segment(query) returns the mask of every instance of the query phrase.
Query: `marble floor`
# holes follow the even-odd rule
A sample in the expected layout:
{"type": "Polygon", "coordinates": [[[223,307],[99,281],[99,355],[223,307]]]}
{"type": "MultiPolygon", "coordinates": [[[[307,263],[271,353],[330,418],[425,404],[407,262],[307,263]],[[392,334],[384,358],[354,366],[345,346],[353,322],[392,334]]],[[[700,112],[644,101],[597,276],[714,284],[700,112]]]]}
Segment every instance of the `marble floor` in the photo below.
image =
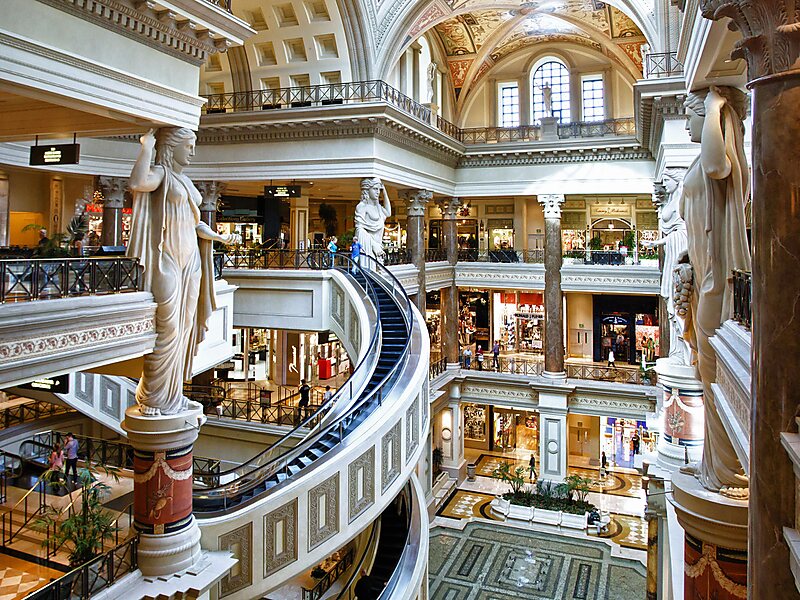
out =
{"type": "Polygon", "coordinates": [[[646,570],[641,561],[624,558],[614,553],[613,546],[606,541],[556,534],[551,531],[512,527],[502,523],[452,521],[448,519],[436,519],[431,531],[429,573],[431,600],[504,600],[521,599],[554,600],[559,599],[582,600],[631,600],[644,598],[646,570]]]}
{"type": "Polygon", "coordinates": [[[54,579],[61,577],[64,573],[7,555],[0,554],[0,600],[16,600],[24,598],[34,591],[44,586],[54,579]]]}

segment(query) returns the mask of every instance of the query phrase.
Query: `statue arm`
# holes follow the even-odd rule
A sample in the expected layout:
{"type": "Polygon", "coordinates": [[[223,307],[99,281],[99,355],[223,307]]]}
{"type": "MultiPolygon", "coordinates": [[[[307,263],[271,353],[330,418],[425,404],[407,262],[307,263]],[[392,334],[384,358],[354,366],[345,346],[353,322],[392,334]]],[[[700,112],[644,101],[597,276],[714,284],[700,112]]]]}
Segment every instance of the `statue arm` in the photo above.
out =
{"type": "Polygon", "coordinates": [[[667,236],[663,236],[658,239],[654,241],[642,241],[642,245],[646,247],[655,247],[662,246],[666,245],[667,240],[667,236]]]}
{"type": "Polygon", "coordinates": [[[716,87],[712,86],[708,93],[705,102],[706,113],[703,124],[701,143],[701,162],[704,172],[713,179],[723,179],[729,175],[731,170],[731,164],[725,152],[725,143],[721,121],[721,113],[726,101],[719,93],[716,87]]]}
{"type": "Polygon", "coordinates": [[[382,186],[383,202],[383,209],[387,217],[391,216],[391,206],[387,191],[385,187],[386,186],[382,186]]]}
{"type": "Polygon", "coordinates": [[[237,234],[222,235],[212,230],[204,221],[200,221],[196,228],[196,232],[199,238],[214,241],[220,242],[227,245],[236,243],[237,234]]]}
{"type": "Polygon", "coordinates": [[[151,168],[155,144],[154,130],[151,129],[140,138],[141,149],[135,163],[130,176],[129,185],[132,190],[136,192],[151,192],[158,188],[164,177],[164,170],[151,168]]]}

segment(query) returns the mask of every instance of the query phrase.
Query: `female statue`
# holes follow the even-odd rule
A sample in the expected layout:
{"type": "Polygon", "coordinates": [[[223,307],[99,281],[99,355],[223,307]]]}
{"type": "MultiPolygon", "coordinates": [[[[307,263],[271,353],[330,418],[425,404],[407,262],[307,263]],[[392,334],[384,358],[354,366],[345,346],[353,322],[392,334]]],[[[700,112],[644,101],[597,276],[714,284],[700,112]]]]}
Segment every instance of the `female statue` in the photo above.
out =
{"type": "Polygon", "coordinates": [[[361,182],[361,196],[360,201],[356,208],[355,215],[356,236],[361,244],[361,252],[373,257],[382,263],[384,259],[383,238],[384,228],[386,219],[391,215],[391,206],[386,189],[379,178],[363,178],[361,182]],[[381,191],[383,195],[383,204],[379,203],[381,191]]]}
{"type": "Polygon", "coordinates": [[[194,185],[182,172],[194,154],[196,135],[187,128],[165,127],[155,132],[151,130],[140,138],[141,149],[130,176],[130,188],[134,192],[132,224],[128,255],[139,258],[143,267],[144,289],[152,292],[156,303],[156,342],[153,352],[144,357],[144,369],[136,391],[136,398],[144,415],[174,414],[186,409],[187,401],[183,394],[183,381],[191,378],[192,361],[198,344],[204,339],[207,320],[215,308],[212,241],[228,244],[235,241],[235,235],[221,236],[200,219],[199,207],[202,197],[194,185]],[[155,148],[155,165],[151,165],[155,148]]]}
{"type": "Polygon", "coordinates": [[[749,174],[743,144],[746,95],[735,88],[712,88],[689,94],[685,103],[688,120],[687,126],[692,142],[701,142],[701,152],[687,171],[678,210],[686,223],[688,236],[688,258],[693,272],[690,302],[691,309],[687,312],[685,337],[696,354],[697,370],[704,389],[705,415],[705,441],[703,458],[697,474],[705,488],[716,490],[726,487],[745,487],[747,481],[719,415],[711,385],[716,379],[716,355],[708,339],[732,314],[732,289],[730,282],[732,270],[750,270],[751,263],[746,233],[744,208],[749,195],[749,174]]]}
{"type": "Polygon", "coordinates": [[[667,193],[667,200],[661,208],[659,218],[662,237],[655,241],[643,241],[644,247],[664,247],[664,257],[660,293],[665,302],[670,323],[669,357],[672,362],[681,365],[690,365],[690,350],[683,337],[684,324],[682,319],[675,311],[673,273],[678,264],[679,257],[687,251],[687,237],[686,224],[680,214],[678,209],[683,187],[684,170],[680,169],[666,169],[663,175],[663,184],[667,193]]]}

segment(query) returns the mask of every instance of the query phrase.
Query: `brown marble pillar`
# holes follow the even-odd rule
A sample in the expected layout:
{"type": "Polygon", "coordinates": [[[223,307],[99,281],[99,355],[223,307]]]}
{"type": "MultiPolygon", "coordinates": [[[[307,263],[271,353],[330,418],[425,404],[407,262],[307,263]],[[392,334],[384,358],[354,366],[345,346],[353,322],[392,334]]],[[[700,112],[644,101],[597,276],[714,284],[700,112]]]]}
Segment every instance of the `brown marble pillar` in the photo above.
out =
{"type": "Polygon", "coordinates": [[[412,264],[416,266],[418,270],[417,280],[418,284],[418,293],[412,298],[422,314],[425,315],[426,303],[425,256],[424,224],[426,204],[432,197],[432,192],[427,190],[404,190],[401,194],[401,198],[407,202],[407,232],[406,245],[409,252],[412,264]]]}
{"type": "Polygon", "coordinates": [[[447,260],[451,265],[455,265],[458,259],[457,232],[457,221],[458,211],[461,205],[461,200],[458,198],[450,198],[440,204],[443,219],[442,228],[442,245],[446,250],[447,256],[447,260]]]}
{"type": "Polygon", "coordinates": [[[123,178],[100,176],[99,181],[104,198],[103,207],[103,216],[101,242],[102,246],[119,246],[123,244],[122,235],[122,210],[124,206],[124,197],[127,186],[127,179],[123,178]]]}
{"type": "Polygon", "coordinates": [[[564,358],[565,354],[561,282],[562,248],[561,235],[561,205],[564,200],[564,195],[539,195],[538,200],[544,206],[545,228],[545,250],[544,255],[545,277],[545,291],[544,295],[545,311],[545,375],[556,378],[565,378],[564,358]]]}
{"type": "MultiPolygon", "coordinates": [[[[458,340],[458,317],[459,313],[458,298],[458,291],[455,281],[455,267],[453,273],[453,279],[450,286],[441,290],[442,318],[444,333],[443,337],[445,354],[448,364],[458,364],[460,360],[460,350],[458,340]]],[[[457,215],[461,202],[459,198],[450,198],[440,204],[443,219],[442,226],[442,246],[446,249],[448,263],[454,267],[458,258],[457,235],[457,215]]]]}
{"type": "Polygon", "coordinates": [[[751,599],[772,598],[779,589],[781,598],[800,598],[790,567],[789,551],[783,535],[783,527],[795,528],[796,501],[795,478],[789,457],[781,445],[780,432],[796,432],[797,391],[800,387],[800,371],[797,367],[800,350],[800,320],[792,316],[800,295],[797,258],[800,254],[800,170],[797,166],[797,157],[800,153],[800,122],[797,117],[800,104],[800,40],[797,35],[800,19],[798,12],[775,0],[706,0],[701,2],[702,16],[713,19],[731,18],[729,27],[739,29],[744,35],[731,57],[746,59],[752,95],[752,163],[753,177],[752,202],[752,395],[750,449],[750,484],[748,593],[751,599]]]}
{"type": "Polygon", "coordinates": [[[216,230],[216,217],[219,199],[227,184],[217,181],[209,181],[199,181],[195,182],[196,187],[201,193],[202,197],[202,201],[199,208],[202,220],[214,230],[216,230]]]}

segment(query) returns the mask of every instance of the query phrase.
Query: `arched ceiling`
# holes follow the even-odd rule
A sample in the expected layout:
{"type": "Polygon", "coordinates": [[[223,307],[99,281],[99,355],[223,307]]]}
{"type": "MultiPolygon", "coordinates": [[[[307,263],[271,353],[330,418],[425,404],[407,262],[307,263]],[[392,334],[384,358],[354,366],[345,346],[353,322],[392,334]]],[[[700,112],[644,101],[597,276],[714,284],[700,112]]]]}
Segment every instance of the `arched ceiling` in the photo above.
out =
{"type": "Polygon", "coordinates": [[[455,5],[451,15],[432,19],[433,25],[420,27],[417,34],[427,30],[435,36],[447,60],[456,97],[465,95],[483,75],[506,58],[522,49],[557,43],[577,45],[599,53],[622,69],[632,80],[642,76],[641,48],[646,39],[639,27],[619,9],[597,0],[547,0],[541,3],[530,3],[523,5],[486,7],[487,0],[464,0],[455,5]]]}

